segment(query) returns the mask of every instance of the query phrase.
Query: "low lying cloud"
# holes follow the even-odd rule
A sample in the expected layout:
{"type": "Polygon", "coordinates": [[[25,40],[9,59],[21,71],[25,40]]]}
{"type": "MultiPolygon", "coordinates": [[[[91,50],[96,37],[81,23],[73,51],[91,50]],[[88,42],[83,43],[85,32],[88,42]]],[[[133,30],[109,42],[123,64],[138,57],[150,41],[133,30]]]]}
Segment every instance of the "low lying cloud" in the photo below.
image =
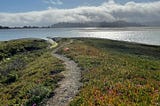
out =
{"type": "Polygon", "coordinates": [[[42,11],[35,11],[23,13],[0,13],[0,25],[11,26],[22,26],[26,25],[39,26],[45,26],[50,25],[61,22],[83,22],[92,21],[97,22],[102,21],[111,22],[119,20],[124,20],[124,21],[141,23],[156,22],[160,22],[160,1],[151,2],[145,3],[141,3],[129,2],[125,4],[120,4],[116,3],[112,0],[108,1],[110,2],[106,2],[99,6],[84,6],[71,9],[50,9],[42,11]]]}

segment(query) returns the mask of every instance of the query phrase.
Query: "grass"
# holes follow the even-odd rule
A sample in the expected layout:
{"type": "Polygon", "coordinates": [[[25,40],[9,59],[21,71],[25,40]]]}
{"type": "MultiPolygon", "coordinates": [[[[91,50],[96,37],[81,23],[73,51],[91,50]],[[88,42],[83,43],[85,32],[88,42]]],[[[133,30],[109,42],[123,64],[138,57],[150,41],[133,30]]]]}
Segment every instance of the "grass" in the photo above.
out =
{"type": "Polygon", "coordinates": [[[8,57],[10,57],[16,54],[25,52],[30,51],[32,51],[42,49],[47,47],[49,45],[46,43],[44,43],[44,40],[32,39],[34,40],[24,39],[20,39],[22,40],[17,40],[5,41],[0,43],[0,61],[8,57]]]}
{"type": "Polygon", "coordinates": [[[0,46],[1,53],[0,70],[0,105],[3,106],[20,106],[22,105],[27,106],[31,106],[34,104],[41,104],[44,98],[48,98],[52,96],[53,94],[54,89],[58,86],[57,82],[61,80],[64,77],[59,73],[64,70],[63,62],[52,56],[51,55],[51,50],[47,49],[46,49],[48,45],[44,40],[29,40],[23,39],[21,40],[17,40],[6,42],[2,42],[0,46]]]}
{"type": "MultiPolygon", "coordinates": [[[[77,62],[79,66],[82,70],[82,77],[81,82],[83,82],[83,86],[80,90],[79,94],[71,101],[70,106],[112,106],[116,105],[121,106],[159,106],[160,104],[160,46],[151,46],[147,45],[130,43],[126,42],[121,42],[109,40],[97,39],[85,39],[77,38],[73,39],[73,43],[68,45],[60,50],[58,52],[65,55],[70,58],[77,62]],[[69,48],[69,50],[65,51],[65,47],[69,48]]],[[[41,105],[44,99],[49,98],[54,95],[53,90],[58,86],[57,82],[61,80],[64,77],[59,73],[65,70],[64,67],[63,62],[51,56],[51,50],[47,49],[48,45],[44,40],[32,39],[23,39],[19,40],[15,40],[4,42],[0,42],[0,105],[5,106],[18,106],[25,105],[23,106],[41,105]]],[[[62,39],[56,44],[51,45],[51,47],[59,46],[65,42],[70,40],[68,39],[62,39]]]]}
{"type": "Polygon", "coordinates": [[[63,51],[63,49],[58,52],[63,54],[77,62],[83,71],[82,72],[82,81],[84,85],[80,90],[79,94],[74,99],[70,104],[70,106],[112,106],[116,105],[121,106],[159,106],[160,104],[160,57],[160,46],[150,46],[138,44],[134,44],[125,42],[120,42],[108,40],[96,39],[74,39],[73,43],[65,47],[69,47],[69,51],[63,51]]]}

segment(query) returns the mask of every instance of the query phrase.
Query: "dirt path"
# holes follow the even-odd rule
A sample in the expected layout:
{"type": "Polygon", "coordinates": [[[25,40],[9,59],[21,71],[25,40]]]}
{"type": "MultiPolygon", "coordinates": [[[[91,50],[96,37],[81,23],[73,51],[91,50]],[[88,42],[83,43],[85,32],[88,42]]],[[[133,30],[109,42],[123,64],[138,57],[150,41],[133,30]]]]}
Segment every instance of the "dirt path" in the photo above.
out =
{"type": "Polygon", "coordinates": [[[68,43],[66,43],[64,44],[59,47],[53,51],[52,55],[55,57],[56,57],[61,60],[65,62],[63,63],[67,66],[66,67],[67,70],[61,73],[63,74],[65,78],[61,81],[59,83],[60,87],[55,90],[55,96],[53,98],[49,99],[46,106],[68,106],[69,102],[73,99],[78,92],[79,87],[83,84],[80,83],[81,75],[81,71],[80,69],[75,62],[64,56],[56,53],[57,50],[63,47],[63,46],[68,44],[72,42],[72,41],[68,43]]]}

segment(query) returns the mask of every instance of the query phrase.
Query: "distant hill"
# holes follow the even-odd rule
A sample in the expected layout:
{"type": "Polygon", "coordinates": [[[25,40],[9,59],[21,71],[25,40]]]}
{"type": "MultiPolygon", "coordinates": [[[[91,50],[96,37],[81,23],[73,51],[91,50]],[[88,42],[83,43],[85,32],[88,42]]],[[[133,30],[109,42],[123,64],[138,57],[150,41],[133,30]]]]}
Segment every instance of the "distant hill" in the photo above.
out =
{"type": "Polygon", "coordinates": [[[153,21],[151,22],[146,22],[145,24],[146,26],[155,27],[160,27],[160,21],[153,21]]]}
{"type": "Polygon", "coordinates": [[[68,22],[63,22],[51,25],[52,26],[27,26],[17,27],[1,26],[0,24],[0,29],[24,29],[39,28],[65,28],[80,27],[135,27],[148,26],[147,24],[145,25],[140,24],[136,23],[131,23],[123,21],[117,21],[113,22],[90,22],[80,23],[76,22],[78,23],[68,22]]]}
{"type": "Polygon", "coordinates": [[[68,27],[132,27],[136,26],[134,27],[145,26],[140,24],[135,23],[131,23],[123,21],[117,21],[115,22],[94,22],[80,23],[71,23],[67,22],[59,23],[53,25],[50,27],[57,28],[62,28],[65,27],[63,28],[68,27]]]}

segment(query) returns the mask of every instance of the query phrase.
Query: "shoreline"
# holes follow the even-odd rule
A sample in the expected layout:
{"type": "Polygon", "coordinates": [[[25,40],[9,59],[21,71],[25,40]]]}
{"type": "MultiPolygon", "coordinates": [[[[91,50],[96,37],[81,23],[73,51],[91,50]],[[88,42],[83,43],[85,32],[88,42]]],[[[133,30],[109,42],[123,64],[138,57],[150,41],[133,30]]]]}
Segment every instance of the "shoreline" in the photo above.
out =
{"type": "MultiPolygon", "coordinates": [[[[139,45],[153,47],[160,47],[160,43],[159,45],[157,44],[158,45],[152,44],[143,43],[128,41],[120,40],[116,40],[104,38],[90,37],[59,37],[57,38],[68,39],[94,39],[105,40],[113,42],[119,42],[129,44],[135,45],[139,45]]],[[[58,37],[51,37],[47,38],[49,37],[41,38],[33,38],[35,37],[31,38],[30,37],[28,38],[18,38],[7,40],[2,41],[4,40],[1,41],[0,39],[0,42],[6,42],[18,40],[46,40],[47,41],[49,39],[56,38],[58,37]]]]}

